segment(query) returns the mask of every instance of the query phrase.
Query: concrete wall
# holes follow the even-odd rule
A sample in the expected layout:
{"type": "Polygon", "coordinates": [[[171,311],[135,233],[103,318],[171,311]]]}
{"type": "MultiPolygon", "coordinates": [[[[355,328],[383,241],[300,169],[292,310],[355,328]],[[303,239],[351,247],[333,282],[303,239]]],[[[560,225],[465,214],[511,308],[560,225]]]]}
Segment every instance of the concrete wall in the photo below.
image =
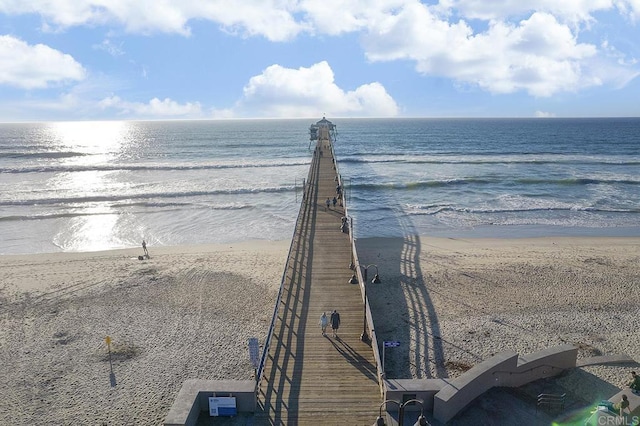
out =
{"type": "Polygon", "coordinates": [[[184,382],[164,422],[164,426],[191,426],[196,424],[198,417],[202,414],[208,416],[209,408],[208,398],[213,396],[224,397],[231,396],[236,397],[236,404],[238,412],[255,412],[257,404],[256,385],[255,381],[251,380],[206,380],[192,379],[184,382]]]}
{"type": "Polygon", "coordinates": [[[514,387],[519,387],[532,381],[558,375],[563,371],[572,368],[576,366],[578,348],[572,345],[567,344],[557,346],[529,354],[519,356],[516,370],[507,372],[499,371],[495,373],[495,377],[498,382],[503,383],[499,386],[514,387]]]}
{"type": "Polygon", "coordinates": [[[478,364],[457,378],[452,380],[439,392],[434,397],[434,417],[443,422],[447,422],[476,398],[494,386],[503,386],[493,373],[504,371],[515,371],[517,367],[518,354],[512,351],[508,351],[496,355],[489,359],[478,364]]]}
{"type": "MultiPolygon", "coordinates": [[[[519,357],[516,352],[506,351],[496,355],[478,364],[460,376],[454,379],[423,379],[419,380],[403,379],[383,379],[384,399],[402,402],[411,399],[417,399],[423,401],[425,411],[433,410],[434,418],[439,421],[446,423],[478,397],[488,390],[494,387],[518,387],[535,380],[558,375],[564,370],[576,367],[577,349],[574,345],[561,345],[519,357]]],[[[416,411],[422,409],[417,403],[416,406],[407,407],[407,411],[416,411]]],[[[391,411],[398,408],[393,403],[386,407],[391,411]]]]}
{"type": "Polygon", "coordinates": [[[535,380],[560,374],[562,371],[576,366],[577,348],[572,345],[561,345],[520,357],[515,352],[509,351],[498,354],[489,359],[482,362],[454,380],[450,381],[442,390],[435,394],[433,404],[434,417],[439,421],[446,422],[450,420],[476,398],[493,387],[499,386],[508,387],[518,387],[535,380]]]}

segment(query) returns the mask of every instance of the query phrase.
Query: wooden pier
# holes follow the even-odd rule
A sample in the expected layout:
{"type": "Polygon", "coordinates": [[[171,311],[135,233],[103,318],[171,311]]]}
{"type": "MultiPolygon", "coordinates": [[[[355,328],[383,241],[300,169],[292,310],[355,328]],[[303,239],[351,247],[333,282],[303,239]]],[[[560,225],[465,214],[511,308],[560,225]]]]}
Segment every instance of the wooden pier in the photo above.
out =
{"type": "Polygon", "coordinates": [[[291,425],[324,424],[369,425],[375,422],[382,401],[373,351],[369,344],[362,341],[364,306],[359,284],[348,283],[353,273],[349,266],[353,258],[349,234],[340,231],[344,212],[340,204],[326,208],[326,199],[336,196],[337,174],[329,133],[320,129],[285,273],[278,312],[264,365],[264,370],[258,391],[258,410],[254,419],[256,425],[291,425]],[[330,313],[335,309],[340,314],[341,322],[337,338],[332,337],[330,324],[324,338],[319,323],[322,312],[330,313]]]}

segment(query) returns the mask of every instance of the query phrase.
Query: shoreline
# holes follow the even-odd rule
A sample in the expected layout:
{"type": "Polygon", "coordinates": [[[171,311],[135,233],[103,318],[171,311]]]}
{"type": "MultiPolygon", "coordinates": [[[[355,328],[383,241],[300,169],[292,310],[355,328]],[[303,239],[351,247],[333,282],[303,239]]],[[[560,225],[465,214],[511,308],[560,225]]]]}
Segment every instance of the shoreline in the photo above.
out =
{"type": "MultiPolygon", "coordinates": [[[[418,235],[427,238],[460,239],[496,239],[501,240],[541,238],[615,238],[640,237],[640,226],[625,226],[601,228],[580,227],[557,225],[481,225],[471,228],[454,229],[448,228],[420,228],[420,232],[410,233],[410,235],[418,235]]],[[[358,236],[356,231],[357,239],[386,238],[403,238],[407,236],[388,235],[381,233],[370,236],[358,236]]]]}
{"type": "MultiPolygon", "coordinates": [[[[471,228],[454,229],[448,228],[433,228],[429,227],[416,229],[411,235],[421,235],[427,238],[458,239],[485,239],[512,240],[539,238],[640,238],[640,226],[627,226],[600,228],[576,227],[557,225],[481,225],[471,228]]],[[[218,241],[207,241],[176,245],[154,245],[153,241],[146,242],[156,249],[170,249],[174,248],[230,246],[237,245],[261,245],[291,241],[292,235],[288,234],[281,239],[270,240],[252,239],[222,242],[218,241]]],[[[0,252],[0,256],[17,256],[46,255],[60,253],[94,253],[129,250],[139,250],[143,255],[140,245],[116,247],[106,249],[85,251],[65,251],[61,249],[45,251],[15,252],[0,252]]],[[[381,233],[371,236],[358,236],[359,232],[356,228],[356,240],[360,240],[376,238],[385,238],[394,239],[407,237],[381,233]]],[[[57,247],[52,244],[46,244],[52,247],[57,247]]],[[[295,222],[290,224],[293,228],[295,222]]]]}
{"type": "MultiPolygon", "coordinates": [[[[218,251],[236,247],[247,247],[251,246],[258,247],[268,247],[273,244],[279,245],[285,243],[290,244],[291,238],[286,239],[270,240],[259,239],[224,242],[195,242],[190,244],[170,245],[156,245],[151,242],[147,241],[147,247],[151,250],[164,253],[180,250],[185,252],[202,251],[218,251]]],[[[61,255],[84,255],[89,256],[103,254],[117,254],[120,252],[131,252],[132,257],[144,254],[141,244],[133,246],[118,247],[96,250],[72,251],[57,250],[53,251],[22,252],[18,253],[0,253],[0,257],[38,256],[61,255]]]]}

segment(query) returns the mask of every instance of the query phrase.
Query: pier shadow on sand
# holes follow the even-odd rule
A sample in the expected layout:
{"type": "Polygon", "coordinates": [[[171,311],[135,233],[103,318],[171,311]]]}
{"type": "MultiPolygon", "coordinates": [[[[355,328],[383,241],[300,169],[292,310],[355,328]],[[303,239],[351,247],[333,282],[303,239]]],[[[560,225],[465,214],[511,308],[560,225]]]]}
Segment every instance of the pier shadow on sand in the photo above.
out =
{"type": "MultiPolygon", "coordinates": [[[[384,245],[380,245],[376,238],[356,239],[356,245],[360,262],[364,269],[369,265],[377,265],[382,283],[378,284],[367,283],[367,291],[379,346],[384,341],[400,341],[400,348],[387,348],[385,352],[385,371],[388,378],[410,379],[435,378],[448,378],[451,370],[457,369],[447,357],[446,346],[454,344],[442,336],[437,312],[433,302],[433,297],[456,298],[455,294],[434,293],[429,288],[429,275],[425,275],[420,264],[421,243],[418,232],[404,212],[402,206],[390,197],[377,201],[394,212],[394,223],[389,224],[393,231],[400,231],[401,237],[384,238],[384,245]]],[[[477,398],[448,424],[453,425],[467,425],[524,424],[531,425],[572,424],[573,419],[587,414],[600,400],[609,398],[620,390],[615,386],[580,368],[574,368],[557,377],[535,381],[519,388],[494,388],[477,398]],[[565,408],[561,409],[537,406],[537,396],[541,393],[567,394],[565,408]],[[587,393],[586,389],[597,390],[597,395],[587,393]]],[[[445,258],[429,258],[434,262],[455,270],[457,266],[445,258]]],[[[477,363],[483,360],[480,354],[468,353],[477,363]]],[[[428,414],[428,420],[434,425],[440,424],[428,414]]],[[[457,373],[464,371],[473,365],[468,365],[464,370],[458,369],[457,373]]],[[[501,325],[516,327],[517,325],[505,323],[501,325]]],[[[465,305],[464,299],[455,302],[465,305]]],[[[468,277],[475,280],[483,277],[468,277]]],[[[387,235],[391,232],[380,232],[387,235]]]]}
{"type": "Polygon", "coordinates": [[[383,200],[377,200],[394,213],[395,222],[389,226],[400,231],[403,236],[396,238],[386,238],[384,253],[373,253],[367,249],[367,239],[355,240],[361,266],[385,264],[378,270],[383,283],[377,284],[367,283],[367,291],[378,342],[381,346],[383,341],[400,341],[400,347],[385,349],[385,370],[387,378],[444,378],[448,377],[441,333],[437,314],[430,294],[424,281],[420,263],[421,242],[415,228],[404,212],[401,205],[394,199],[388,197],[383,200]]]}

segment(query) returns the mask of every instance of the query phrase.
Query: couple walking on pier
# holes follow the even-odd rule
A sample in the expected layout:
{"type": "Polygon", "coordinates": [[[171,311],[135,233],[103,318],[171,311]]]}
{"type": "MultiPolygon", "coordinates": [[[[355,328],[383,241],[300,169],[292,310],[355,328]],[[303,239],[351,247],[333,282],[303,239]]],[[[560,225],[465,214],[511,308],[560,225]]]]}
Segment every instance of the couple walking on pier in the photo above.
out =
{"type": "Polygon", "coordinates": [[[326,312],[323,312],[320,319],[320,324],[323,336],[326,336],[326,327],[330,321],[333,333],[333,337],[337,339],[337,333],[340,323],[340,315],[335,308],[331,314],[330,318],[327,317],[326,312]]]}
{"type": "Polygon", "coordinates": [[[336,197],[333,197],[333,199],[327,198],[325,202],[325,211],[328,211],[326,210],[331,209],[331,205],[333,205],[333,209],[337,208],[336,207],[337,202],[338,202],[336,197]]]}

